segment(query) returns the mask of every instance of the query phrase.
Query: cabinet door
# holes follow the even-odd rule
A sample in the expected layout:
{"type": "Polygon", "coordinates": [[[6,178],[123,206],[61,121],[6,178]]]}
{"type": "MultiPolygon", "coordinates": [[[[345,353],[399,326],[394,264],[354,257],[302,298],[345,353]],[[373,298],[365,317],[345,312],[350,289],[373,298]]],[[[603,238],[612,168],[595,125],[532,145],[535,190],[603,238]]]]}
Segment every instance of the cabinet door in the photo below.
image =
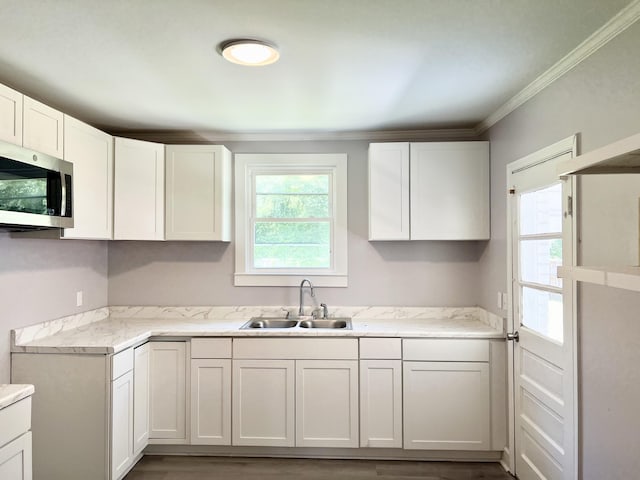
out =
{"type": "Polygon", "coordinates": [[[121,138],[115,138],[115,144],[114,205],[114,239],[119,240],[164,240],[164,145],[121,138]]]}
{"type": "Polygon", "coordinates": [[[32,480],[32,436],[31,432],[27,432],[13,441],[0,448],[0,479],[5,480],[32,480]]]}
{"type": "Polygon", "coordinates": [[[27,96],[24,96],[23,105],[23,146],[59,158],[63,158],[63,134],[64,116],[62,112],[58,111],[27,96]]]}
{"type": "Polygon", "coordinates": [[[133,444],[134,454],[137,455],[147,446],[149,437],[149,398],[150,376],[150,359],[149,344],[147,343],[134,349],[134,411],[133,444]]]}
{"type": "Polygon", "coordinates": [[[0,84],[0,140],[22,146],[23,134],[23,94],[0,84]]]}
{"type": "Polygon", "coordinates": [[[191,359],[191,444],[226,445],[231,445],[231,359],[191,359]]]}
{"type": "Polygon", "coordinates": [[[233,360],[233,388],[232,429],[233,445],[270,446],[280,446],[289,447],[294,446],[295,399],[295,362],[291,360],[233,360]]]}
{"type": "Polygon", "coordinates": [[[296,446],[305,447],[358,447],[358,360],[298,360],[296,364],[296,446]]]}
{"type": "Polygon", "coordinates": [[[402,448],[402,366],[400,360],[360,360],[360,447],[402,448]]]}
{"type": "Polygon", "coordinates": [[[112,382],[111,438],[111,479],[115,480],[128,470],[133,460],[133,372],[130,371],[112,382]]]}
{"type": "Polygon", "coordinates": [[[151,355],[150,360],[150,439],[172,439],[171,443],[186,443],[186,342],[149,342],[151,355]]]}
{"type": "Polygon", "coordinates": [[[181,145],[166,147],[166,240],[213,240],[230,241],[231,197],[231,154],[225,147],[218,145],[181,145]]]}
{"type": "Polygon", "coordinates": [[[409,240],[410,236],[409,213],[409,143],[374,143],[369,146],[368,170],[369,184],[369,240],[409,240]]]}
{"type": "Polygon", "coordinates": [[[64,126],[65,160],[73,162],[73,206],[74,228],[64,230],[64,238],[107,239],[113,239],[113,137],[71,117],[64,115],[64,126]]]}
{"type": "Polygon", "coordinates": [[[411,240],[467,240],[488,239],[490,235],[490,187],[489,142],[429,142],[411,144],[410,154],[411,240]]]}
{"type": "Polygon", "coordinates": [[[404,449],[445,450],[490,450],[490,419],[489,364],[482,362],[403,362],[404,442],[404,449]]]}

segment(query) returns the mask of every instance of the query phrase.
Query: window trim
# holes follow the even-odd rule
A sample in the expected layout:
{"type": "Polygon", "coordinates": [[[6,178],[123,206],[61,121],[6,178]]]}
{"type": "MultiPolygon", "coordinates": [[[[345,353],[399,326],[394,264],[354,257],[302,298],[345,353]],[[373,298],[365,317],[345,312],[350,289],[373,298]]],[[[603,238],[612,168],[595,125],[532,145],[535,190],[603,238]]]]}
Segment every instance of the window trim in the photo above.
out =
{"type": "Polygon", "coordinates": [[[236,233],[234,286],[298,286],[304,277],[310,279],[315,286],[324,287],[348,287],[347,269],[348,265],[347,250],[347,154],[235,154],[235,229],[236,233]],[[268,169],[280,171],[296,167],[305,170],[332,170],[333,183],[330,187],[334,212],[332,227],[333,247],[332,268],[326,269],[290,270],[285,272],[261,271],[250,268],[250,258],[251,218],[253,206],[253,175],[254,171],[263,172],[268,169]]]}

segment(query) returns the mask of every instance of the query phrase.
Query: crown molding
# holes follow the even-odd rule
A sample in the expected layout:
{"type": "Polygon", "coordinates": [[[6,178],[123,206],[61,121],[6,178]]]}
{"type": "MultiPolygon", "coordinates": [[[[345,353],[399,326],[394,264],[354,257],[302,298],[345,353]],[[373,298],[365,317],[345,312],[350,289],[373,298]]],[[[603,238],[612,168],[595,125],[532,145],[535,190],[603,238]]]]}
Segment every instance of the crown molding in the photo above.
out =
{"type": "Polygon", "coordinates": [[[579,64],[633,24],[640,18],[640,0],[634,0],[578,46],[505,103],[475,127],[476,135],[480,135],[559,78],[579,64]]]}
{"type": "Polygon", "coordinates": [[[189,131],[126,131],[112,132],[114,135],[141,140],[158,142],[168,144],[185,144],[235,142],[281,141],[285,142],[300,141],[366,141],[370,142],[407,141],[462,140],[473,140],[478,138],[478,134],[475,128],[459,128],[457,129],[443,129],[363,131],[329,132],[245,132],[189,131]]]}

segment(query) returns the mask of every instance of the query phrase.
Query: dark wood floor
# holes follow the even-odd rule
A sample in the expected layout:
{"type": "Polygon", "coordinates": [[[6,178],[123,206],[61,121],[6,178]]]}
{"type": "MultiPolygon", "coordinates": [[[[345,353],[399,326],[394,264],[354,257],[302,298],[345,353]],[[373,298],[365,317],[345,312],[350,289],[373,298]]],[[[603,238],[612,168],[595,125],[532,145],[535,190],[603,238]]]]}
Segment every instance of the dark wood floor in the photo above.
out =
{"type": "Polygon", "coordinates": [[[178,456],[145,456],[123,480],[203,480],[207,479],[254,480],[300,479],[305,480],[467,480],[477,479],[498,480],[513,480],[497,463],[430,462],[360,460],[279,459],[261,458],[194,457],[178,456]]]}

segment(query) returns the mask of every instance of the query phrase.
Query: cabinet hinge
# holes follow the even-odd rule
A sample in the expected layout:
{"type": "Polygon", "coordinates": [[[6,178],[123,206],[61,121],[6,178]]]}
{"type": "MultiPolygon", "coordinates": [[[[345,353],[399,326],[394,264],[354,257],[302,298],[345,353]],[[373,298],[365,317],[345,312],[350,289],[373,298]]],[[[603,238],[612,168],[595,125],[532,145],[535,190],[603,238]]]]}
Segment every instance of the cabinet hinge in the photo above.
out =
{"type": "Polygon", "coordinates": [[[514,195],[516,192],[515,188],[510,188],[512,189],[509,189],[508,193],[511,195],[514,195]]]}
{"type": "Polygon", "coordinates": [[[573,214],[573,201],[572,196],[568,196],[567,199],[567,214],[570,216],[574,215],[573,214]]]}

